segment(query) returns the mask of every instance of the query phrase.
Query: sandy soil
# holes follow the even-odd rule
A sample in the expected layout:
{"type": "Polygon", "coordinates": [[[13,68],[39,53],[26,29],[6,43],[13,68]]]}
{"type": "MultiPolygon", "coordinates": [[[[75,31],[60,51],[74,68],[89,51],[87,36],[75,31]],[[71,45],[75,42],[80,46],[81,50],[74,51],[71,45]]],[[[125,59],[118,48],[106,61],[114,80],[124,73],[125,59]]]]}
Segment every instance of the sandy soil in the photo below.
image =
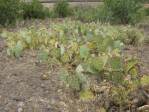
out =
{"type": "Polygon", "coordinates": [[[49,71],[48,65],[44,64],[38,63],[34,52],[29,51],[24,53],[22,57],[18,59],[8,57],[6,53],[6,51],[4,42],[5,41],[0,38],[0,112],[96,112],[96,108],[97,109],[93,103],[85,103],[84,101],[83,105],[79,100],[77,100],[69,89],[65,88],[61,81],[59,79],[59,75],[57,72],[57,68],[52,72],[49,71]],[[48,79],[44,81],[41,77],[44,75],[47,75],[48,79]]]}

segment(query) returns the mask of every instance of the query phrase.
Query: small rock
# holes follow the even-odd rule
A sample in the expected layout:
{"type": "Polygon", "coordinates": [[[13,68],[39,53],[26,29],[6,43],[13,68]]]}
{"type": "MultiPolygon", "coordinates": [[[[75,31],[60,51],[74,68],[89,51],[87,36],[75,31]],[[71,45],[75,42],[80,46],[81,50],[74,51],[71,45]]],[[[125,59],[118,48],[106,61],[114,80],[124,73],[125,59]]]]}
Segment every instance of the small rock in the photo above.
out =
{"type": "Polygon", "coordinates": [[[41,76],[41,79],[44,80],[48,80],[49,78],[49,76],[45,74],[41,76]]]}
{"type": "Polygon", "coordinates": [[[67,107],[66,103],[62,101],[61,100],[60,105],[61,105],[65,107],[67,107]]]}
{"type": "Polygon", "coordinates": [[[17,109],[19,110],[16,112],[23,112],[23,109],[21,107],[17,109]]]}
{"type": "Polygon", "coordinates": [[[18,104],[18,108],[17,112],[23,112],[23,110],[24,102],[19,102],[18,104]]]}
{"type": "Polygon", "coordinates": [[[43,84],[40,85],[42,86],[40,87],[45,88],[45,85],[43,84]]]}
{"type": "Polygon", "coordinates": [[[19,102],[18,105],[18,107],[23,107],[24,106],[24,102],[19,102]]]}

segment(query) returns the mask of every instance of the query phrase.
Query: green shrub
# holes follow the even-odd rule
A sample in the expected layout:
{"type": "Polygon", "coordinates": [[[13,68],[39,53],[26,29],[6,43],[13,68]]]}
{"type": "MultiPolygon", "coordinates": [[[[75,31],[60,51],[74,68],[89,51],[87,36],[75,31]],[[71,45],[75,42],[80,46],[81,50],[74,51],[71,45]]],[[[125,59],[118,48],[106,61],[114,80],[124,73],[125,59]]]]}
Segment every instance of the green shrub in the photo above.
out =
{"type": "Polygon", "coordinates": [[[107,22],[111,20],[112,20],[112,16],[111,15],[109,11],[108,13],[107,9],[106,11],[104,6],[93,7],[91,7],[85,6],[87,7],[82,7],[78,6],[80,7],[75,7],[73,11],[74,17],[76,19],[87,22],[96,21],[107,22]]]}
{"type": "MultiPolygon", "coordinates": [[[[142,4],[143,1],[141,0],[104,0],[104,5],[101,5],[95,8],[96,7],[80,7],[74,8],[74,13],[73,13],[75,18],[80,20],[83,21],[95,21],[108,22],[122,24],[130,24],[128,23],[134,24],[140,21],[145,15],[145,11],[142,4]]],[[[146,11],[147,13],[147,10],[146,11]]]]}
{"type": "Polygon", "coordinates": [[[79,7],[75,7],[73,11],[74,17],[76,19],[83,21],[91,21],[96,20],[97,8],[89,7],[83,7],[77,6],[79,7]]]}
{"type": "Polygon", "coordinates": [[[106,8],[106,10],[107,10],[111,12],[113,17],[114,17],[114,21],[118,23],[128,24],[129,23],[133,23],[133,24],[137,22],[142,18],[144,14],[143,7],[141,0],[104,0],[104,4],[106,8]]]}
{"type": "Polygon", "coordinates": [[[21,14],[21,9],[20,0],[0,0],[0,24],[3,25],[9,24],[13,24],[18,20],[16,19],[20,18],[21,14]]]}
{"type": "Polygon", "coordinates": [[[55,3],[54,10],[55,14],[59,17],[65,17],[69,15],[70,14],[70,10],[68,1],[66,0],[59,0],[55,3]]]}
{"type": "Polygon", "coordinates": [[[97,8],[99,9],[95,12],[97,13],[96,16],[97,20],[99,20],[101,22],[108,22],[113,21],[113,19],[111,11],[106,10],[106,7],[104,5],[97,8]]]}
{"type": "Polygon", "coordinates": [[[146,16],[149,16],[149,8],[146,8],[145,10],[146,16]]]}
{"type": "Polygon", "coordinates": [[[24,2],[23,5],[23,18],[25,19],[38,18],[42,19],[49,16],[50,12],[49,14],[49,9],[44,7],[38,0],[34,0],[31,2],[24,2]]]}

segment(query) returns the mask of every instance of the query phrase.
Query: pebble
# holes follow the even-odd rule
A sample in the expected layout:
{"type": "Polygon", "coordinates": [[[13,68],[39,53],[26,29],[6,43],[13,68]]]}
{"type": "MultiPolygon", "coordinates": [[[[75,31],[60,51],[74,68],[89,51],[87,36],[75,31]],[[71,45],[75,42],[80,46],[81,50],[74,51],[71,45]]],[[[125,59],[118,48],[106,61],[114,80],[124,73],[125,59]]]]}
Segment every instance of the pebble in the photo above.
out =
{"type": "Polygon", "coordinates": [[[48,80],[49,78],[49,76],[45,74],[41,76],[41,79],[44,80],[48,80]]]}
{"type": "Polygon", "coordinates": [[[20,107],[20,109],[19,107],[17,112],[23,112],[23,108],[20,107]]]}
{"type": "Polygon", "coordinates": [[[17,112],[23,112],[23,110],[24,102],[19,102],[18,104],[18,108],[17,112]]]}

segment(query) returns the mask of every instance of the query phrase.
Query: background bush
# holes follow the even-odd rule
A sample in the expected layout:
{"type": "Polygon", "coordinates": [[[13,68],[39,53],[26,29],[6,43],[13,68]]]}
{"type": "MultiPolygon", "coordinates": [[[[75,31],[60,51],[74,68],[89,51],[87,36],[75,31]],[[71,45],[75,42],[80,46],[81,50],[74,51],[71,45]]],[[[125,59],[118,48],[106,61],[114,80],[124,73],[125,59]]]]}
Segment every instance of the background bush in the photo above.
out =
{"type": "Polygon", "coordinates": [[[22,9],[21,10],[20,0],[0,0],[0,24],[3,25],[10,24],[14,24],[17,20],[18,19],[21,17],[22,9]]]}
{"type": "Polygon", "coordinates": [[[86,6],[73,8],[73,11],[69,6],[69,4],[67,0],[58,0],[55,4],[53,10],[49,12],[49,9],[44,7],[38,0],[34,0],[31,2],[21,2],[20,4],[20,0],[0,0],[0,15],[1,13],[0,20],[0,24],[2,24],[2,25],[15,23],[17,19],[21,19],[23,15],[23,19],[27,19],[36,18],[43,19],[47,17],[66,17],[71,15],[72,14],[75,19],[78,19],[82,21],[86,21],[88,22],[92,21],[96,21],[116,23],[128,24],[129,23],[134,24],[138,22],[144,17],[145,13],[148,15],[149,15],[149,9],[144,10],[142,3],[145,1],[143,0],[104,0],[104,5],[96,7],[90,7],[86,6]]]}
{"type": "Polygon", "coordinates": [[[74,16],[74,18],[79,20],[87,22],[96,21],[107,22],[112,20],[112,16],[106,9],[105,11],[105,7],[103,5],[101,6],[96,7],[88,6],[84,7],[78,6],[80,7],[75,7],[73,12],[74,16]]]}
{"type": "Polygon", "coordinates": [[[69,13],[71,12],[69,6],[69,4],[67,0],[59,0],[55,3],[54,8],[54,13],[59,17],[65,17],[71,14],[69,13]]]}
{"type": "Polygon", "coordinates": [[[78,7],[74,7],[73,12],[74,15],[73,15],[75,19],[77,19],[83,21],[91,21],[96,20],[97,10],[97,8],[90,7],[86,6],[87,7],[76,6],[78,7]]]}
{"type": "Polygon", "coordinates": [[[146,8],[145,11],[146,15],[149,16],[149,8],[146,8]]]}
{"type": "MultiPolygon", "coordinates": [[[[74,8],[74,18],[78,19],[82,21],[88,21],[86,22],[94,21],[107,22],[119,24],[134,24],[142,20],[145,15],[145,11],[143,5],[143,1],[141,0],[104,0],[104,4],[97,7],[90,7],[86,6],[74,8]]],[[[147,9],[146,8],[146,12],[149,12],[147,9]]]]}
{"type": "Polygon", "coordinates": [[[31,2],[24,2],[23,5],[23,18],[25,19],[38,18],[42,19],[49,16],[50,12],[49,14],[49,9],[44,7],[38,0],[34,0],[31,2]]]}
{"type": "Polygon", "coordinates": [[[144,16],[144,12],[142,2],[141,0],[104,0],[104,4],[106,8],[107,11],[111,12],[113,17],[114,17],[115,22],[120,23],[126,24],[130,23],[134,23],[133,24],[137,22],[144,16]]]}

